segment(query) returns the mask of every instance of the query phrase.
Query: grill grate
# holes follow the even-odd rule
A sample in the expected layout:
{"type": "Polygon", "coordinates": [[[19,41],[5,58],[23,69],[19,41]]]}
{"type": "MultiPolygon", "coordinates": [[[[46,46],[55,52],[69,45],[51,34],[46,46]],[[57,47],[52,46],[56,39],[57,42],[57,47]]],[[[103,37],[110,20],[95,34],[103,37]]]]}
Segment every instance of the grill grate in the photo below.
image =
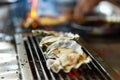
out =
{"type": "Polygon", "coordinates": [[[53,71],[48,70],[46,64],[46,59],[41,48],[39,48],[39,41],[36,37],[32,36],[28,36],[26,40],[24,40],[24,43],[28,58],[32,72],[34,79],[35,80],[111,80],[110,76],[108,74],[100,64],[96,61],[94,57],[92,57],[92,55],[83,48],[83,51],[90,56],[91,56],[92,60],[91,62],[87,64],[83,64],[79,69],[75,70],[76,69],[71,70],[71,72],[67,73],[65,73],[61,71],[57,74],[52,72],[53,71]]]}

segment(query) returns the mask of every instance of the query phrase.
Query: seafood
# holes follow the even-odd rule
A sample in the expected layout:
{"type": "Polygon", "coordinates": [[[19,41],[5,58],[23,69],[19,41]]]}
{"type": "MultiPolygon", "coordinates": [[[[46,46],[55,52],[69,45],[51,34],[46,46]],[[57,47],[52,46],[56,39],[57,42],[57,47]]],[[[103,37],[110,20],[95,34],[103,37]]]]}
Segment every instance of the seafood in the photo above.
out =
{"type": "Polygon", "coordinates": [[[57,35],[60,33],[58,32],[52,31],[40,30],[32,30],[33,35],[39,37],[43,38],[44,37],[46,36],[57,35]]]}
{"type": "Polygon", "coordinates": [[[82,64],[87,63],[89,63],[91,60],[91,58],[85,54],[81,48],[81,46],[73,40],[61,40],[59,41],[54,43],[49,46],[46,51],[45,54],[47,58],[47,66],[49,70],[50,68],[53,72],[57,73],[61,70],[62,70],[67,73],[68,72],[70,72],[72,68],[76,68],[75,69],[79,68],[82,64]]]}
{"type": "Polygon", "coordinates": [[[45,31],[33,31],[34,35],[38,35],[36,36],[43,35],[41,36],[48,35],[46,36],[41,39],[40,46],[41,48],[44,44],[47,48],[51,43],[61,40],[74,39],[75,40],[79,39],[79,35],[77,34],[68,33],[58,32],[59,33],[52,31],[47,32],[45,31]]]}
{"type": "Polygon", "coordinates": [[[73,39],[72,38],[63,36],[62,36],[48,36],[46,37],[45,37],[41,40],[40,45],[41,48],[44,44],[47,48],[51,43],[61,40],[73,39]]]}
{"type": "Polygon", "coordinates": [[[40,30],[33,30],[33,35],[39,37],[41,40],[39,44],[40,48],[45,48],[45,50],[43,51],[46,58],[46,64],[48,69],[53,71],[53,72],[57,73],[61,71],[65,72],[66,73],[70,72],[72,68],[73,69],[78,69],[82,64],[86,64],[90,62],[92,59],[87,55],[86,55],[82,49],[82,46],[81,45],[77,43],[77,40],[81,37],[77,34],[75,34],[68,32],[63,32],[65,33],[61,32],[50,31],[40,30]]]}

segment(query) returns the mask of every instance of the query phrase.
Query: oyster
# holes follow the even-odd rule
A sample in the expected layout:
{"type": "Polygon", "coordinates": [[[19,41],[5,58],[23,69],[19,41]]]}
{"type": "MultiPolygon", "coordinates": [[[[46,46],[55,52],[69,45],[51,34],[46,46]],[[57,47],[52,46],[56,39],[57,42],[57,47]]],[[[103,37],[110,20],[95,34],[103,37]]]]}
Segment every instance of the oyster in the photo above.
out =
{"type": "Polygon", "coordinates": [[[48,69],[53,71],[53,72],[57,73],[62,70],[63,71],[67,73],[71,71],[72,68],[77,69],[83,64],[85,63],[89,63],[91,60],[91,58],[84,53],[81,47],[81,45],[80,45],[75,41],[79,39],[79,35],[78,34],[74,34],[69,32],[70,33],[66,32],[65,33],[61,32],[49,31],[41,30],[33,30],[33,35],[39,37],[41,40],[39,46],[40,44],[40,48],[41,47],[45,46],[47,48],[44,51],[44,55],[45,55],[47,60],[46,62],[48,69]]]}
{"type": "Polygon", "coordinates": [[[54,48],[59,47],[69,48],[74,50],[78,52],[76,53],[82,54],[83,52],[82,48],[81,50],[81,45],[76,42],[76,41],[68,39],[64,39],[66,40],[60,40],[53,43],[47,48],[46,52],[50,53],[49,52],[50,50],[51,52],[54,48]]]}
{"type": "Polygon", "coordinates": [[[40,30],[32,30],[32,32],[34,36],[41,37],[41,38],[46,36],[57,35],[58,35],[59,32],[52,31],[40,30]]]}
{"type": "Polygon", "coordinates": [[[60,36],[60,37],[64,36],[73,38],[78,39],[80,36],[78,34],[74,34],[70,32],[61,32],[53,31],[39,30],[32,30],[33,35],[36,36],[40,37],[41,35],[42,37],[49,36],[60,36]]]}
{"type": "Polygon", "coordinates": [[[73,39],[72,38],[63,36],[62,36],[49,36],[42,38],[42,39],[39,45],[40,45],[41,48],[44,44],[47,48],[51,43],[61,40],[73,39]]]}
{"type": "Polygon", "coordinates": [[[62,67],[59,59],[56,60],[52,59],[48,59],[47,62],[48,67],[47,65],[48,69],[50,69],[54,72],[57,73],[64,67],[62,67]]]}
{"type": "Polygon", "coordinates": [[[49,36],[43,37],[40,43],[40,47],[42,47],[44,44],[47,48],[51,43],[61,40],[74,39],[76,40],[79,39],[79,35],[70,33],[65,33],[59,32],[58,34],[49,36]]]}
{"type": "Polygon", "coordinates": [[[80,45],[73,40],[61,40],[52,44],[48,47],[45,55],[47,56],[47,66],[49,70],[50,68],[53,72],[57,73],[61,70],[62,70],[67,73],[71,71],[72,68],[76,68],[75,69],[79,68],[82,64],[87,63],[89,63],[91,60],[91,58],[85,54],[82,50],[80,45]]]}

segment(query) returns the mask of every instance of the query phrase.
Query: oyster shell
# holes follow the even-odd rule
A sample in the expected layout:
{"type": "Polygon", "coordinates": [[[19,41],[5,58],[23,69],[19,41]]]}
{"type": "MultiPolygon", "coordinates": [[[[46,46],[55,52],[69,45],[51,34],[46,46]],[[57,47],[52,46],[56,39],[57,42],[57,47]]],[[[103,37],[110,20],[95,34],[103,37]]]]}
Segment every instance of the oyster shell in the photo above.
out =
{"type": "Polygon", "coordinates": [[[67,73],[71,71],[72,68],[76,68],[75,69],[79,68],[82,64],[87,63],[89,63],[91,60],[91,58],[85,54],[82,50],[80,45],[73,40],[61,40],[53,43],[48,47],[45,55],[46,55],[48,59],[47,60],[47,66],[49,70],[50,68],[53,72],[57,73],[61,70],[62,70],[67,73]],[[56,66],[56,64],[60,64],[58,65],[56,66]],[[54,65],[55,67],[53,67],[54,65]]]}
{"type": "Polygon", "coordinates": [[[51,43],[61,40],[73,39],[72,38],[63,36],[46,36],[48,37],[44,37],[41,41],[39,45],[40,45],[41,48],[44,44],[47,48],[51,43]]]}
{"type": "Polygon", "coordinates": [[[50,50],[51,52],[54,48],[59,47],[69,48],[75,50],[77,53],[82,54],[83,54],[83,50],[81,49],[81,45],[76,42],[77,41],[67,39],[65,40],[60,40],[53,43],[47,48],[46,52],[49,53],[50,50]]]}
{"type": "Polygon", "coordinates": [[[33,35],[36,36],[40,37],[41,35],[43,37],[48,36],[52,36],[50,35],[55,36],[62,36],[60,37],[64,36],[69,37],[76,39],[78,39],[80,36],[78,34],[74,34],[70,32],[61,32],[53,31],[39,30],[32,30],[33,35]]]}
{"type": "Polygon", "coordinates": [[[74,34],[70,32],[64,32],[66,33],[61,32],[57,35],[59,36],[63,36],[68,37],[72,39],[78,40],[80,37],[78,34],[74,34]]]}
{"type": "Polygon", "coordinates": [[[75,39],[75,40],[79,39],[79,35],[78,34],[74,34],[69,32],[70,33],[66,32],[67,33],[53,31],[39,30],[32,30],[33,35],[41,39],[40,44],[39,44],[41,48],[44,44],[47,48],[51,43],[58,41],[59,40],[71,39],[75,39]]]}
{"type": "Polygon", "coordinates": [[[62,70],[63,71],[67,73],[71,71],[72,68],[77,69],[83,64],[85,63],[89,63],[91,60],[91,58],[85,54],[81,48],[81,45],[80,45],[75,41],[78,40],[80,36],[78,34],[74,34],[69,32],[70,33],[66,32],[67,33],[59,32],[52,31],[38,30],[33,30],[32,32],[34,36],[36,36],[40,38],[41,40],[39,46],[40,44],[40,47],[46,46],[46,51],[45,49],[44,55],[45,55],[47,59],[46,63],[49,70],[51,70],[56,73],[57,73],[62,70]]]}
{"type": "Polygon", "coordinates": [[[53,59],[48,59],[47,62],[48,69],[50,69],[54,72],[57,73],[62,69],[62,65],[61,67],[59,59],[55,60],[53,59]]]}
{"type": "Polygon", "coordinates": [[[47,36],[43,38],[42,39],[40,43],[40,47],[42,47],[44,44],[47,48],[51,43],[61,40],[74,39],[79,39],[79,35],[70,33],[64,33],[64,35],[61,31],[59,34],[50,36],[47,36]]]}
{"type": "Polygon", "coordinates": [[[32,33],[33,35],[38,37],[41,38],[46,36],[57,35],[60,33],[58,32],[52,31],[40,30],[32,30],[32,33]]]}

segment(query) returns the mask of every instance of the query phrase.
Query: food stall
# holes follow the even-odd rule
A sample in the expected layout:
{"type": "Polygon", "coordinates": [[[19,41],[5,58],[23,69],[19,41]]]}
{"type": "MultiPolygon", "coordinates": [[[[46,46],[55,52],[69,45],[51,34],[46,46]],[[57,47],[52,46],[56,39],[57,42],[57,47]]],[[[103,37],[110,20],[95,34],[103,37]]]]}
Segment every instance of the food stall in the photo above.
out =
{"type": "Polygon", "coordinates": [[[72,9],[76,2],[74,0],[70,0],[70,2],[66,0],[56,0],[59,2],[55,2],[55,0],[51,0],[51,3],[47,0],[15,0],[15,2],[5,2],[1,3],[0,10],[0,67],[0,80],[120,80],[120,64],[119,60],[120,54],[120,39],[119,35],[120,25],[119,20],[120,22],[119,13],[120,9],[114,5],[110,3],[106,2],[102,2],[97,8],[96,13],[100,13],[101,9],[107,5],[106,11],[110,13],[109,9],[112,10],[111,14],[104,14],[98,14],[94,16],[89,16],[85,19],[86,23],[77,23],[72,20],[72,9]],[[112,13],[114,16],[110,17],[112,13]],[[58,4],[56,5],[53,4],[58,4]]]}

